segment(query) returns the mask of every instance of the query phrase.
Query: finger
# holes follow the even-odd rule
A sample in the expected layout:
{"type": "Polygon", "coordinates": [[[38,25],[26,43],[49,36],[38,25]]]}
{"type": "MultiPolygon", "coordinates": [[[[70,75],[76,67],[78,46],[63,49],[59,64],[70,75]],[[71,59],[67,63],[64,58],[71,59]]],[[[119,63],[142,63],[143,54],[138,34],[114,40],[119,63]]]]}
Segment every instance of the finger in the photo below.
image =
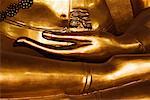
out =
{"type": "Polygon", "coordinates": [[[80,36],[80,38],[77,37],[79,36],[64,36],[58,35],[54,35],[50,33],[47,33],[43,32],[42,35],[42,37],[48,40],[60,42],[65,42],[63,43],[68,42],[73,43],[77,45],[90,45],[91,43],[91,41],[90,40],[86,40],[88,39],[84,37],[86,36],[80,36]]]}
{"type": "Polygon", "coordinates": [[[66,54],[83,53],[87,51],[89,48],[90,50],[92,45],[85,46],[88,44],[80,45],[75,45],[75,44],[71,46],[65,46],[57,47],[50,45],[43,44],[29,38],[25,37],[20,37],[22,38],[18,38],[14,44],[14,46],[24,46],[38,50],[41,50],[49,53],[65,55],[66,54]]]}
{"type": "Polygon", "coordinates": [[[44,33],[49,33],[53,35],[64,36],[93,36],[98,35],[99,31],[76,31],[62,30],[48,30],[43,32],[44,33]]]}

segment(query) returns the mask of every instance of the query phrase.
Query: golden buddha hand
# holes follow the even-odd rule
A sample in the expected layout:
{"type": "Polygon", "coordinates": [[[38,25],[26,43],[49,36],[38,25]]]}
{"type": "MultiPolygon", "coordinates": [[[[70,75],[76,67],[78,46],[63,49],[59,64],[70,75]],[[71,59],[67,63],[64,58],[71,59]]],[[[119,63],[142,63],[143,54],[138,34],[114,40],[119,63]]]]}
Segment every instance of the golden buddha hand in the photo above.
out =
{"type": "MultiPolygon", "coordinates": [[[[18,44],[25,45],[29,47],[37,50],[47,56],[55,57],[58,59],[67,59],[84,61],[91,62],[102,62],[112,56],[117,54],[130,53],[141,53],[149,50],[148,46],[149,44],[149,34],[147,34],[149,30],[145,24],[145,23],[149,22],[149,18],[145,18],[145,16],[149,16],[149,10],[145,11],[146,14],[141,14],[137,19],[136,23],[130,27],[135,27],[142,31],[138,33],[130,34],[137,31],[135,29],[131,29],[124,34],[123,36],[115,37],[104,31],[109,31],[113,29],[113,22],[110,14],[106,4],[104,0],[91,0],[93,1],[85,0],[81,1],[81,4],[78,4],[77,1],[73,0],[70,2],[63,0],[61,3],[56,0],[55,1],[51,0],[49,2],[42,0],[34,0],[32,7],[28,9],[24,10],[21,8],[19,9],[19,13],[12,17],[7,14],[7,10],[5,11],[7,16],[6,18],[7,19],[0,23],[0,31],[9,37],[16,39],[16,38],[21,37],[16,41],[16,45],[18,44]],[[36,13],[36,11],[41,11],[41,13],[36,13]],[[144,37],[147,37],[146,41],[145,41],[144,37]],[[144,23],[141,21],[145,20],[144,23]],[[140,26],[136,26],[140,24],[140,26]]],[[[9,4],[7,0],[2,0],[2,5],[0,9],[6,8],[9,4]]],[[[16,2],[16,0],[12,0],[12,2],[16,2]]],[[[20,5],[20,2],[16,4],[20,5]]]]}
{"type": "MultiPolygon", "coordinates": [[[[30,38],[38,42],[40,43],[38,44],[43,44],[41,47],[45,45],[49,47],[49,49],[56,49],[62,51],[63,48],[65,52],[61,55],[65,54],[69,55],[77,52],[83,50],[84,53],[92,54],[93,51],[98,50],[96,49],[95,49],[95,45],[97,45],[97,40],[95,35],[98,33],[99,35],[99,30],[102,31],[107,31],[112,30],[113,26],[113,22],[110,14],[106,4],[104,0],[71,0],[70,2],[65,0],[59,1],[55,0],[44,1],[46,0],[34,0],[31,8],[23,10],[22,8],[19,9],[19,13],[12,17],[11,16],[6,16],[6,19],[2,22],[0,23],[1,27],[0,26],[0,31],[9,37],[15,39],[19,37],[24,37],[30,38]],[[47,32],[47,31],[51,33],[52,32],[56,33],[56,32],[68,34],[72,33],[71,37],[74,33],[78,34],[82,34],[83,32],[82,40],[72,38],[67,41],[61,38],[49,40],[45,39],[41,36],[43,31],[44,31],[43,35],[44,37],[47,32]],[[90,35],[85,36],[84,37],[85,33],[90,35]],[[37,13],[37,11],[39,11],[42,13],[37,13]],[[92,38],[89,41],[88,38],[92,38]],[[81,2],[80,4],[77,2],[81,2]],[[96,50],[91,49],[91,47],[92,48],[96,50]],[[67,51],[66,53],[66,49],[68,49],[67,51]],[[71,52],[74,51],[75,49],[75,52],[71,52]],[[94,32],[97,31],[97,33],[94,32]],[[37,17],[32,17],[35,16],[37,17]],[[70,53],[67,52],[69,51],[70,53]]],[[[5,11],[6,15],[7,15],[7,9],[6,12],[4,8],[9,8],[9,4],[10,4],[8,0],[2,0],[2,5],[0,9],[5,11]]],[[[19,1],[19,4],[16,0],[12,0],[10,1],[18,5],[21,3],[19,1]]],[[[18,44],[20,40],[20,44],[22,39],[18,40],[18,44]]],[[[46,53],[45,49],[43,53],[46,53]]],[[[23,1],[25,0],[20,0],[23,1]]],[[[32,47],[34,46],[29,46],[32,47]]]]}
{"type": "Polygon", "coordinates": [[[58,59],[62,57],[63,59],[68,58],[82,61],[95,62],[101,62],[108,59],[110,57],[117,54],[134,53],[141,53],[145,52],[145,53],[150,51],[150,9],[148,9],[144,11],[133,21],[133,23],[130,27],[125,33],[124,35],[116,37],[113,36],[108,33],[104,33],[99,31],[93,31],[75,32],[71,32],[71,33],[66,31],[60,32],[56,32],[44,31],[42,34],[43,38],[47,40],[50,40],[58,42],[59,46],[55,46],[48,44],[43,44],[35,40],[30,39],[26,37],[22,37],[17,40],[15,44],[21,45],[25,45],[31,48],[33,48],[41,53],[45,54],[52,57],[53,57],[54,54],[56,58],[58,54],[58,59]],[[66,45],[60,46],[60,45],[64,43],[68,43],[66,45]]]}

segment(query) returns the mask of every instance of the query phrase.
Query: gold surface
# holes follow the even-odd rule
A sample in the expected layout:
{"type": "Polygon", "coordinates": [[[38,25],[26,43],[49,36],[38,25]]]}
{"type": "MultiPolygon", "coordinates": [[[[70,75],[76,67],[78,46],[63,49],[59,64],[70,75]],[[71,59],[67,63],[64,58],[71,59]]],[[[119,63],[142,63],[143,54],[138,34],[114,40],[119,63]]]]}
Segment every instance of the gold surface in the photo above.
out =
{"type": "MultiPolygon", "coordinates": [[[[40,34],[42,34],[42,38],[46,40],[54,41],[58,44],[53,43],[55,42],[48,43],[48,46],[51,46],[56,45],[53,47],[48,47],[44,45],[41,45],[44,43],[40,42],[36,42],[27,38],[21,38],[16,41],[16,44],[24,45],[25,44],[29,46],[30,47],[36,48],[37,52],[39,50],[46,52],[50,55],[52,54],[59,55],[63,58],[75,59],[76,60],[90,62],[103,62],[107,60],[111,57],[117,54],[136,53],[149,53],[150,51],[150,38],[149,34],[150,30],[148,22],[149,23],[150,22],[149,15],[150,9],[146,9],[148,10],[143,11],[134,21],[128,30],[126,30],[125,34],[121,36],[116,37],[108,33],[103,33],[98,31],[82,32],[77,32],[67,33],[67,32],[63,34],[55,32],[45,32],[40,34]],[[56,40],[58,39],[62,40],[61,42],[56,40]],[[78,45],[82,45],[79,48],[78,45]],[[86,46],[82,44],[87,44],[86,46]],[[63,47],[65,46],[69,48],[67,48],[63,47]],[[64,46],[62,46],[63,43],[64,46]]],[[[16,33],[18,32],[13,32],[16,33]]],[[[58,59],[60,58],[59,56],[58,59]]]]}
{"type": "Polygon", "coordinates": [[[0,82],[2,94],[0,95],[3,97],[11,98],[16,97],[30,97],[28,96],[37,97],[40,93],[40,96],[44,96],[60,94],[70,94],[75,95],[88,92],[101,91],[108,88],[116,88],[122,86],[124,86],[124,84],[137,83],[140,81],[144,81],[149,80],[150,76],[149,77],[150,69],[150,62],[149,55],[138,55],[132,56],[128,55],[124,56],[116,56],[107,62],[103,64],[95,64],[79,63],[59,61],[54,60],[50,60],[43,58],[34,57],[15,54],[7,53],[2,52],[4,53],[1,53],[2,60],[2,64],[0,78],[0,82]]]}
{"type": "Polygon", "coordinates": [[[133,15],[132,6],[130,0],[105,0],[109,9],[114,22],[117,29],[117,31],[122,32],[123,32],[128,28],[131,23],[130,23],[133,19],[133,15]]]}
{"type": "Polygon", "coordinates": [[[135,17],[143,10],[150,7],[150,1],[148,0],[131,0],[133,11],[135,17]]]}
{"type": "MultiPolygon", "coordinates": [[[[64,24],[64,18],[61,17],[62,13],[66,15],[66,20],[70,20],[69,13],[74,8],[83,8],[88,10],[90,14],[90,18],[92,22],[93,31],[94,30],[101,30],[105,31],[110,30],[108,29],[112,27],[112,20],[108,9],[106,5],[104,0],[65,0],[34,0],[34,4],[33,5],[30,9],[24,10],[20,10],[18,14],[14,17],[12,18],[8,18],[10,19],[17,22],[22,23],[28,26],[33,26],[39,28],[53,29],[62,30],[66,27],[68,27],[68,24],[64,24]],[[41,13],[37,13],[37,11],[39,12],[41,13]],[[81,3],[78,3],[79,2],[81,3]]],[[[9,1],[7,0],[2,0],[1,3],[3,10],[6,6],[7,5],[8,7],[9,1]]],[[[75,29],[71,29],[69,30],[78,31],[75,29]]],[[[16,0],[12,0],[11,2],[14,2],[16,0]]]]}
{"type": "MultiPolygon", "coordinates": [[[[30,9],[20,10],[16,16],[12,18],[8,18],[4,21],[0,23],[0,37],[2,41],[1,46],[2,46],[0,54],[1,55],[0,84],[1,92],[0,97],[6,99],[40,99],[55,100],[64,99],[72,100],[103,99],[149,99],[150,97],[149,93],[150,79],[150,26],[150,9],[149,0],[126,0],[34,0],[34,4],[30,9]],[[79,8],[86,9],[89,11],[93,29],[91,30],[85,30],[83,29],[79,30],[68,27],[68,22],[65,21],[70,19],[69,12],[73,10],[73,8],[79,8]],[[115,24],[118,31],[126,33],[120,36],[114,36],[106,31],[116,32],[112,25],[115,24]],[[40,55],[43,51],[49,57],[57,57],[57,60],[48,59],[40,55]],[[18,47],[13,47],[13,46],[20,46],[25,45],[39,52],[39,53],[33,51],[27,48],[18,47]],[[59,61],[58,59],[65,60],[70,60],[81,61],[79,62],[59,61]],[[65,18],[60,15],[66,14],[65,18]],[[133,21],[133,17],[137,17],[133,21]],[[130,25],[131,20],[132,24],[130,25]],[[89,63],[82,63],[87,62],[89,63]]],[[[0,11],[5,9],[9,4],[18,2],[18,0],[0,0],[0,11]]]]}

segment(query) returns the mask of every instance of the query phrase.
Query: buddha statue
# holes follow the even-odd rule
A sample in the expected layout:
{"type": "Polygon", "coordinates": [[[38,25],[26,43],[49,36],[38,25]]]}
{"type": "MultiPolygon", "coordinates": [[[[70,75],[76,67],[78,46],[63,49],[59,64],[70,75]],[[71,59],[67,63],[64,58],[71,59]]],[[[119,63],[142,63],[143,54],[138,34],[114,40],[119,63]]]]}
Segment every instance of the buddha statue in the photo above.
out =
{"type": "Polygon", "coordinates": [[[6,99],[46,99],[50,100],[65,99],[73,100],[79,99],[83,100],[90,99],[149,99],[150,97],[149,93],[150,83],[150,7],[150,0],[0,0],[0,15],[1,55],[1,67],[0,74],[1,98],[6,99]]]}

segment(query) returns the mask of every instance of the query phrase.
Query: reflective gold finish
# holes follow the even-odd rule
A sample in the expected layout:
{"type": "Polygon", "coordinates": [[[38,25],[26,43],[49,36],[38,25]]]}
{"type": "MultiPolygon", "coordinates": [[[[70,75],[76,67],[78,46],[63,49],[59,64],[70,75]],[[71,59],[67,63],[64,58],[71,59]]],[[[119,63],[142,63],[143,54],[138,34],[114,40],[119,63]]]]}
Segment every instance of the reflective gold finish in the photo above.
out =
{"type": "MultiPolygon", "coordinates": [[[[16,17],[11,18],[11,20],[19,22],[31,27],[41,28],[45,28],[51,30],[62,30],[66,27],[68,27],[68,24],[64,24],[66,23],[66,20],[70,20],[69,13],[74,8],[83,8],[88,10],[90,15],[90,18],[92,22],[93,30],[99,30],[106,31],[111,29],[112,27],[112,20],[108,9],[106,5],[104,0],[70,0],[70,3],[69,0],[34,0],[34,2],[33,7],[27,10],[20,10],[16,17]],[[60,16],[62,15],[66,15],[65,19],[60,16]],[[36,13],[34,12],[38,11],[41,13],[36,13]],[[32,17],[29,15],[35,16],[37,17],[32,17]],[[78,3],[79,2],[81,3],[78,3]],[[97,10],[98,9],[100,10],[97,10]]],[[[2,7],[9,4],[8,1],[4,0],[0,1],[5,3],[2,3],[2,7]]],[[[77,31],[77,29],[70,29],[68,30],[77,31]]],[[[12,0],[13,3],[14,0],[12,0]]]]}
{"type": "MultiPolygon", "coordinates": [[[[132,6],[130,0],[105,0],[107,4],[109,9],[114,22],[115,22],[115,25],[118,31],[120,32],[124,32],[128,27],[131,23],[129,22],[133,20],[133,15],[132,6]]],[[[135,1],[137,0],[133,0],[135,1]]]]}
{"type": "Polygon", "coordinates": [[[129,26],[130,24],[131,26],[131,20],[132,22],[133,18],[137,16],[137,14],[138,14],[144,9],[150,7],[150,1],[148,0],[105,0],[107,4],[109,9],[114,22],[115,22],[115,25],[118,31],[120,32],[124,32],[129,26]]]}
{"type": "Polygon", "coordinates": [[[82,32],[74,32],[70,33],[66,32],[65,33],[51,32],[46,31],[42,33],[42,37],[47,40],[59,42],[58,43],[55,47],[47,47],[50,46],[54,46],[50,44],[46,45],[43,45],[28,38],[19,38],[16,42],[16,44],[26,45],[38,51],[38,50],[49,53],[48,57],[50,54],[54,54],[62,56],[64,58],[66,58],[89,62],[103,62],[107,60],[114,55],[119,54],[130,53],[141,53],[145,52],[149,53],[150,51],[150,37],[149,33],[150,29],[150,25],[148,24],[150,21],[150,9],[148,9],[144,11],[135,19],[133,24],[128,29],[124,35],[116,37],[111,35],[111,34],[106,33],[102,33],[98,31],[82,32]],[[60,46],[59,40],[61,40],[61,42],[66,42],[69,43],[64,46],[60,46]],[[56,46],[58,45],[59,43],[59,47],[56,46]]]}
{"type": "MultiPolygon", "coordinates": [[[[46,52],[59,55],[63,57],[57,57],[60,58],[79,59],[83,61],[92,62],[102,62],[107,60],[112,56],[117,54],[132,53],[138,53],[149,52],[149,43],[150,41],[148,31],[149,33],[149,25],[150,24],[144,25],[150,21],[149,17],[145,18],[146,16],[150,16],[149,13],[149,9],[148,9],[144,12],[147,14],[140,14],[138,18],[136,18],[135,24],[133,24],[129,27],[138,27],[138,29],[143,31],[136,32],[134,28],[132,29],[128,29],[131,31],[127,31],[124,35],[119,37],[115,37],[111,35],[108,33],[102,32],[98,30],[84,31],[81,32],[77,31],[57,30],[46,29],[41,27],[41,28],[33,27],[31,26],[33,25],[27,26],[28,22],[24,23],[19,23],[21,22],[7,20],[4,22],[0,23],[2,27],[1,26],[1,31],[7,35],[15,38],[22,37],[28,37],[26,38],[21,38],[15,42],[19,43],[25,44],[32,47],[37,50],[41,50],[45,53],[46,52]],[[30,38],[37,41],[37,42],[31,41],[33,40],[27,39],[28,38],[30,38]],[[146,40],[143,38],[147,38],[146,40]],[[138,25],[140,24],[141,26],[138,25]],[[130,34],[133,33],[135,34],[130,34]]],[[[107,18],[110,17],[106,15],[108,9],[106,8],[99,10],[97,10],[99,6],[98,5],[102,3],[102,2],[103,1],[99,2],[97,6],[95,5],[91,13],[91,19],[96,20],[98,20],[95,22],[101,23],[98,21],[105,21],[102,19],[98,17],[102,16],[107,18]],[[99,11],[102,11],[106,11],[103,15],[101,15],[99,11]],[[93,14],[92,13],[97,13],[95,14],[97,15],[93,14]],[[94,16],[96,17],[92,17],[92,15],[94,16]]],[[[41,20],[40,19],[34,19],[37,20],[35,24],[42,25],[37,22],[41,20]]],[[[32,11],[32,9],[28,9],[30,10],[26,12],[28,12],[32,11]]],[[[24,19],[24,21],[27,20],[22,17],[19,17],[24,19]]],[[[17,14],[16,19],[18,15],[17,14]]],[[[57,20],[54,21],[57,22],[57,20]]],[[[39,17],[42,18],[44,17],[39,17]]]]}
{"type": "Polygon", "coordinates": [[[33,57],[15,54],[7,53],[1,53],[2,60],[2,64],[0,78],[1,89],[2,93],[1,96],[4,97],[14,97],[35,96],[39,96],[36,94],[44,95],[42,96],[50,95],[50,93],[55,95],[60,93],[71,94],[73,95],[78,94],[95,91],[98,90],[100,91],[107,88],[111,88],[125,84],[130,84],[128,83],[133,82],[144,81],[149,80],[150,76],[149,77],[150,69],[150,62],[149,55],[133,56],[116,56],[107,62],[103,64],[96,64],[78,63],[68,62],[58,61],[55,64],[56,60],[50,60],[42,58],[33,57]],[[57,92],[52,92],[55,91],[57,92]]]}
{"type": "MultiPolygon", "coordinates": [[[[0,22],[0,29],[1,49],[0,53],[1,57],[0,70],[0,87],[1,91],[0,98],[3,99],[38,99],[56,100],[65,99],[71,100],[108,99],[141,99],[145,100],[150,98],[149,92],[150,88],[150,13],[150,0],[34,0],[33,6],[28,9],[21,9],[17,15],[13,17],[8,17],[2,22],[0,22]],[[77,23],[73,20],[79,20],[80,23],[77,23]],[[20,47],[18,46],[25,46],[29,48],[20,47]],[[56,60],[49,59],[51,58],[58,59],[56,60]],[[80,61],[78,62],[70,62],[72,61],[80,61]],[[40,55],[41,52],[44,56],[40,55]],[[67,60],[65,61],[59,61],[61,60],[67,60]],[[120,33],[125,33],[121,35],[120,33]],[[119,35],[121,36],[114,36],[119,35]]],[[[17,3],[19,0],[0,0],[0,10],[6,10],[6,7],[12,3],[17,3]]]]}
{"type": "Polygon", "coordinates": [[[133,6],[133,12],[136,17],[142,10],[143,10],[150,7],[150,1],[148,0],[131,0],[131,2],[133,6]]]}

